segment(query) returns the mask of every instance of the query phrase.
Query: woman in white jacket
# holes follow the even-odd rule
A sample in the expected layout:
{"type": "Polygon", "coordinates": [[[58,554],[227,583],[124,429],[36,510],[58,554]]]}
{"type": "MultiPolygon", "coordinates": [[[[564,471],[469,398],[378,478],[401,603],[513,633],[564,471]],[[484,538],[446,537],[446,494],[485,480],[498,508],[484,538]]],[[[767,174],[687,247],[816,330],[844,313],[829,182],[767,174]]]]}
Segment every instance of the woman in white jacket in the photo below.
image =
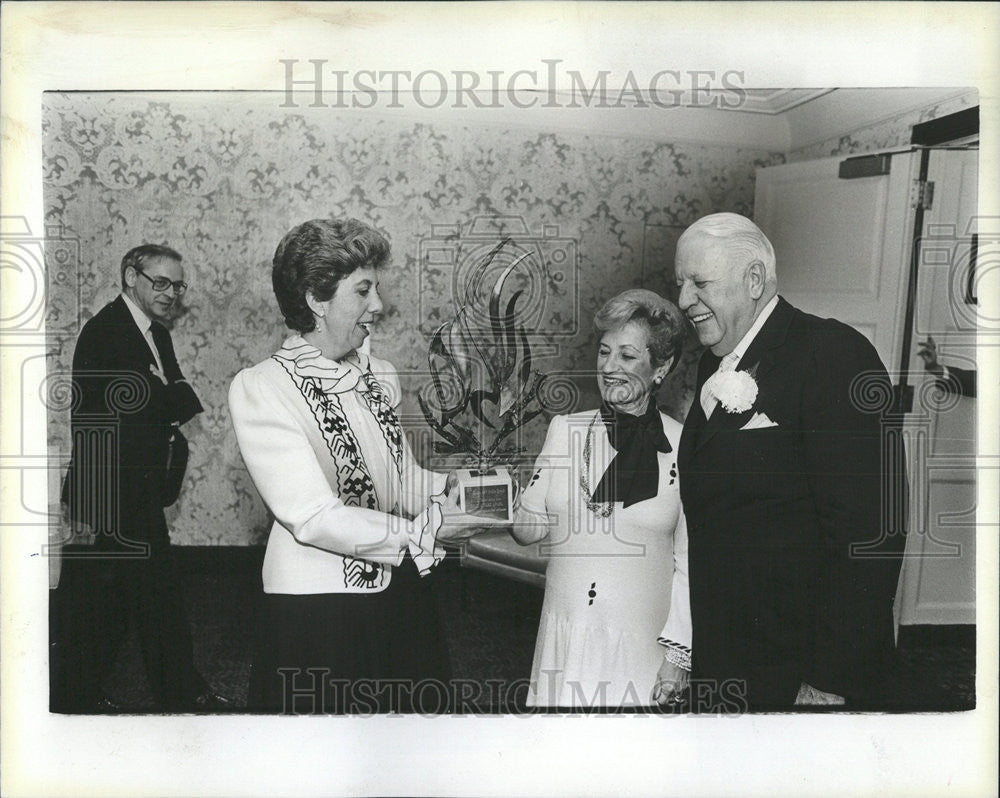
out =
{"type": "Polygon", "coordinates": [[[454,501],[445,496],[446,475],[424,470],[416,462],[394,411],[400,396],[399,382],[390,363],[357,351],[383,307],[378,292],[379,271],[390,262],[389,244],[379,232],[357,220],[312,220],[293,228],[276,248],[271,281],[290,336],[272,357],[237,374],[229,391],[229,401],[240,450],[253,481],[274,518],[263,563],[263,597],[253,659],[248,709],[300,712],[444,711],[446,691],[426,683],[448,679],[446,650],[439,629],[435,602],[424,577],[441,560],[445,536],[461,537],[463,517],[454,501]]]}

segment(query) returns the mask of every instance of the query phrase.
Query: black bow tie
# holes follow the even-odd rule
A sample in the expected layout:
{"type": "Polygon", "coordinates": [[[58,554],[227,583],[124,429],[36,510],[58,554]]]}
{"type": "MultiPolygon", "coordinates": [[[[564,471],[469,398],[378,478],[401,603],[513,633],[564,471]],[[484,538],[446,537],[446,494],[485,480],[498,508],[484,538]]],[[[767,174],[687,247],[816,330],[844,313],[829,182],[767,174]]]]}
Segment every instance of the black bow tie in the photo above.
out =
{"type": "Polygon", "coordinates": [[[610,442],[616,453],[593,493],[590,501],[604,503],[622,502],[625,507],[657,496],[659,477],[658,452],[669,453],[673,449],[663,433],[662,422],[655,401],[652,397],[646,411],[640,417],[616,411],[604,402],[601,408],[601,417],[607,429],[610,442]]]}

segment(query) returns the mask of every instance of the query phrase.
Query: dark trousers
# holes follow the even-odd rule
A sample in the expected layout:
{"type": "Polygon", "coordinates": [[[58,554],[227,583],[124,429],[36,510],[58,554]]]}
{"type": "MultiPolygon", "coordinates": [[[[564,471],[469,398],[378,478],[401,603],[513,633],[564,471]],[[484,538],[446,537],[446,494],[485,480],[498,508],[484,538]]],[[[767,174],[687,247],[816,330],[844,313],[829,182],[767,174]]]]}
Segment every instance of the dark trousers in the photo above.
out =
{"type": "Polygon", "coordinates": [[[50,708],[57,712],[93,712],[104,695],[105,683],[114,666],[119,651],[131,624],[135,626],[150,689],[161,711],[180,711],[192,708],[194,700],[206,687],[194,664],[191,631],[169,543],[151,545],[148,557],[123,557],[115,551],[100,552],[93,547],[69,547],[65,553],[59,588],[50,596],[51,683],[50,708]]]}

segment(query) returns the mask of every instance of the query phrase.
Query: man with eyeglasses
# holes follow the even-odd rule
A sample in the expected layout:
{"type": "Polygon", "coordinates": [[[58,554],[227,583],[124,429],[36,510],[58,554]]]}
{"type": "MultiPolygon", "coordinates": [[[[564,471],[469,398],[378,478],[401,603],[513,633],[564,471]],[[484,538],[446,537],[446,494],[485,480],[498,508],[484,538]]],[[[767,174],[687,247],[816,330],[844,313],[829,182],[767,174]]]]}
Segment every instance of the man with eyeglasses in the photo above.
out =
{"type": "Polygon", "coordinates": [[[180,254],[167,246],[143,245],[128,251],[121,263],[122,293],[85,324],[76,343],[73,361],[72,458],[61,495],[70,520],[89,531],[90,542],[65,547],[60,600],[54,620],[57,649],[54,656],[52,707],[55,711],[96,712],[117,710],[103,692],[129,624],[134,619],[150,688],[162,711],[193,711],[223,707],[229,702],[211,692],[194,665],[191,633],[172,556],[164,508],[176,501],[188,449],[178,428],[204,409],[180,370],[167,326],[180,296],[186,291],[180,254]]]}

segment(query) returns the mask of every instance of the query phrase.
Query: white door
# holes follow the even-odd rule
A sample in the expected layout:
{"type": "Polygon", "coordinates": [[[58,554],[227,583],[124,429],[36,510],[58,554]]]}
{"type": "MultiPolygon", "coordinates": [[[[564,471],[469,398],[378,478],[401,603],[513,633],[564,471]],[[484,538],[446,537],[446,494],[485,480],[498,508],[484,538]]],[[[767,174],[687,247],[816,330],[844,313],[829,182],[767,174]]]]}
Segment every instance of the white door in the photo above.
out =
{"type": "Polygon", "coordinates": [[[978,151],[931,151],[927,179],[935,185],[932,205],[925,213],[916,295],[911,370],[920,377],[911,380],[917,388],[913,411],[907,418],[907,440],[911,442],[910,469],[919,468],[919,476],[911,476],[911,528],[901,582],[900,622],[906,624],[975,624],[975,512],[976,508],[975,431],[976,399],[941,392],[916,355],[917,343],[933,335],[942,364],[975,370],[976,307],[970,294],[970,268],[972,264],[977,199],[978,151]]]}
{"type": "MultiPolygon", "coordinates": [[[[893,154],[888,175],[839,179],[840,157],[759,169],[757,175],[754,219],[775,245],[780,293],[797,307],[820,316],[837,318],[864,333],[873,343],[895,383],[899,383],[914,216],[912,189],[919,172],[919,153],[893,154]]],[[[916,383],[914,410],[906,422],[908,472],[911,491],[911,528],[895,612],[901,623],[974,623],[974,471],[967,458],[974,451],[969,412],[954,407],[974,400],[935,402],[933,386],[925,380],[915,344],[930,332],[948,357],[962,357],[959,345],[973,339],[950,324],[948,285],[956,281],[950,266],[927,272],[928,257],[934,258],[925,239],[918,280],[909,384],[916,383]]],[[[975,153],[934,151],[931,155],[929,179],[935,182],[935,199],[924,220],[924,236],[952,231],[948,242],[956,250],[947,261],[956,264],[969,249],[956,231],[965,231],[975,207],[975,153]]],[[[967,357],[954,363],[969,366],[967,357]]]]}
{"type": "Polygon", "coordinates": [[[913,219],[909,201],[910,184],[917,174],[918,160],[912,153],[893,156],[889,175],[840,180],[838,172],[842,157],[758,169],[756,182],[755,220],[776,247],[779,293],[796,307],[819,316],[836,318],[858,329],[871,340],[889,371],[899,370],[902,330],[905,308],[906,275],[913,219]]]}

